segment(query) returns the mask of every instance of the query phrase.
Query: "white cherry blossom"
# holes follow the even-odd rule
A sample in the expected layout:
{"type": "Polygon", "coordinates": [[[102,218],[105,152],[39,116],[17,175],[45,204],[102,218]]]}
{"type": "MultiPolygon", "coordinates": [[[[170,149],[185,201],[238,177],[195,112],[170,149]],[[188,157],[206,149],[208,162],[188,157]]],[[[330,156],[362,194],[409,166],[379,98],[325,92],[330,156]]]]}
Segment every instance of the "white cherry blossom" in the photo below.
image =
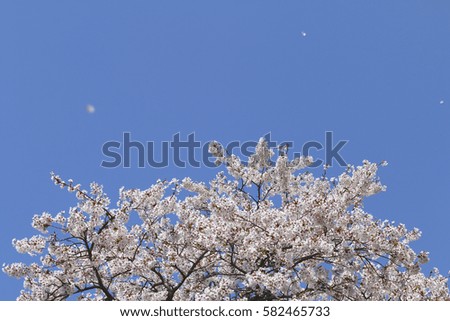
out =
{"type": "Polygon", "coordinates": [[[378,181],[377,170],[387,162],[377,164],[365,161],[359,166],[350,166],[338,177],[314,177],[306,168],[313,160],[306,157],[289,160],[285,152],[272,161],[273,153],[262,138],[246,164],[234,155],[227,155],[218,142],[211,143],[210,151],[227,170],[227,174],[220,171],[208,184],[190,179],[158,181],[146,190],[120,188],[118,202],[113,206],[100,184],[92,183],[88,192],[52,173],[53,183],[73,193],[78,201],[66,211],[53,215],[46,213],[32,217],[32,225],[40,234],[20,240],[12,240],[17,252],[40,256],[40,260],[31,264],[15,263],[4,266],[3,272],[25,281],[18,300],[342,300],[449,300],[447,281],[435,268],[430,275],[422,273],[421,266],[429,261],[429,252],[415,253],[409,243],[421,237],[418,229],[409,230],[403,225],[377,219],[363,208],[364,198],[387,189],[378,181]]]}

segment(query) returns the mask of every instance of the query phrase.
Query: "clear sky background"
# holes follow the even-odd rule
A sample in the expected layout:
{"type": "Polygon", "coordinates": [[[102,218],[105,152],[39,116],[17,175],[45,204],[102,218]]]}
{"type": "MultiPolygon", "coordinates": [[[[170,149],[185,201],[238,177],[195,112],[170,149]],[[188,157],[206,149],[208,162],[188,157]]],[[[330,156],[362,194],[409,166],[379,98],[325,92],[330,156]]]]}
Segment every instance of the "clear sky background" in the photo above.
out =
{"type": "MultiPolygon", "coordinates": [[[[347,162],[359,165],[364,158],[376,162],[387,160],[390,166],[380,169],[381,180],[388,190],[367,200],[365,208],[377,218],[405,223],[408,228],[418,227],[424,232],[421,240],[413,243],[414,250],[430,250],[431,263],[425,266],[425,273],[436,265],[444,275],[450,270],[450,142],[450,4],[448,0],[358,1],[263,1],[148,1],[29,1],[1,0],[0,5],[0,79],[1,187],[0,262],[31,261],[27,256],[17,254],[11,245],[11,239],[32,236],[31,219],[34,214],[48,211],[54,214],[77,204],[74,195],[55,187],[48,177],[51,170],[86,186],[92,181],[102,183],[115,204],[118,187],[147,188],[158,178],[190,176],[197,180],[209,180],[219,169],[177,168],[173,165],[163,169],[137,168],[136,161],[131,168],[104,169],[100,167],[103,142],[121,139],[123,132],[130,132],[133,140],[167,142],[179,131],[182,139],[193,132],[202,143],[214,139],[222,142],[255,140],[271,131],[273,141],[294,141],[294,150],[299,151],[304,142],[314,140],[324,143],[325,131],[333,131],[335,140],[350,140],[341,153],[347,162]],[[85,112],[87,103],[96,107],[95,113],[85,112]]],[[[14,300],[23,283],[0,273],[0,300],[14,300]]],[[[343,170],[335,163],[331,171],[338,173],[343,170]]]]}

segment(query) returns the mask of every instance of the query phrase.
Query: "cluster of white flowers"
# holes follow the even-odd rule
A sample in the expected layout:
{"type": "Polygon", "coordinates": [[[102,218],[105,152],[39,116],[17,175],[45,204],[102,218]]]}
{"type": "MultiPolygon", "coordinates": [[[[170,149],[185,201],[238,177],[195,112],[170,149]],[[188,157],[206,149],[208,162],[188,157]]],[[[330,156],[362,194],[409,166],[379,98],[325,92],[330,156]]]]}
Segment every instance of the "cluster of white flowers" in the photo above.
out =
{"type": "Polygon", "coordinates": [[[119,200],[114,208],[100,185],[92,183],[89,192],[52,173],[52,179],[56,185],[75,193],[78,203],[67,211],[53,216],[48,213],[33,217],[33,227],[44,234],[12,242],[20,253],[41,254],[40,264],[15,263],[5,266],[3,270],[12,277],[24,278],[24,287],[18,300],[64,300],[69,298],[83,300],[449,300],[447,280],[435,269],[428,277],[421,272],[421,265],[428,262],[428,252],[415,253],[408,244],[421,236],[417,228],[409,231],[403,225],[377,220],[363,209],[363,198],[386,189],[377,178],[378,165],[367,161],[356,167],[350,166],[337,178],[315,177],[305,169],[313,161],[309,158],[288,159],[284,153],[272,162],[273,153],[262,138],[246,164],[234,155],[226,155],[218,142],[211,143],[210,150],[227,168],[229,176],[221,171],[209,184],[195,182],[188,178],[181,180],[159,181],[146,190],[120,190],[119,200]]]}

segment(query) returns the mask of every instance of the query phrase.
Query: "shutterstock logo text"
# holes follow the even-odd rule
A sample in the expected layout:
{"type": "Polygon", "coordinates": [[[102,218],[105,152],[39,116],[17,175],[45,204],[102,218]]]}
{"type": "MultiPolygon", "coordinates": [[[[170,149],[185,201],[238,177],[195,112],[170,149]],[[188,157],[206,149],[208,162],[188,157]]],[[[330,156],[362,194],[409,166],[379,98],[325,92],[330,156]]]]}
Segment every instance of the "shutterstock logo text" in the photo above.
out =
{"type": "MultiPolygon", "coordinates": [[[[128,168],[135,167],[142,168],[146,167],[159,168],[163,168],[167,167],[171,164],[183,168],[188,167],[198,168],[202,166],[213,168],[217,166],[215,159],[208,150],[210,142],[204,142],[198,141],[195,137],[195,133],[188,134],[186,138],[182,139],[180,133],[173,134],[171,141],[162,141],[158,143],[154,141],[149,141],[143,142],[132,139],[130,132],[124,132],[121,141],[108,141],[103,144],[102,149],[102,155],[106,158],[101,162],[101,166],[105,168],[115,168],[119,167],[128,168]]],[[[274,150],[274,157],[282,154],[286,154],[291,158],[295,158],[301,156],[311,156],[311,153],[321,153],[323,157],[314,159],[313,163],[309,167],[315,168],[326,164],[332,166],[334,161],[340,166],[348,165],[340,154],[342,149],[348,142],[348,140],[339,140],[335,145],[333,142],[333,132],[327,131],[325,134],[325,139],[324,143],[317,141],[307,141],[297,152],[292,141],[275,142],[271,138],[271,133],[266,134],[264,137],[269,148],[274,150]]],[[[246,158],[252,155],[258,142],[256,141],[232,141],[226,144],[220,144],[228,155],[233,154],[246,158]]]]}

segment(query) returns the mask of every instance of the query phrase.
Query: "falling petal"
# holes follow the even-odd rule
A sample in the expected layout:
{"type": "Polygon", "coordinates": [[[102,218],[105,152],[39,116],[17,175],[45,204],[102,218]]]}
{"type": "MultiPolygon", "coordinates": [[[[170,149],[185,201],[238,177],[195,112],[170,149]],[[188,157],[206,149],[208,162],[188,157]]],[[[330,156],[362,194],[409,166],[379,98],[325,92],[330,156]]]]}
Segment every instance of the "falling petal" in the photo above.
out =
{"type": "Polygon", "coordinates": [[[89,113],[94,113],[95,111],[95,107],[93,105],[89,104],[86,106],[86,111],[89,113]]]}

